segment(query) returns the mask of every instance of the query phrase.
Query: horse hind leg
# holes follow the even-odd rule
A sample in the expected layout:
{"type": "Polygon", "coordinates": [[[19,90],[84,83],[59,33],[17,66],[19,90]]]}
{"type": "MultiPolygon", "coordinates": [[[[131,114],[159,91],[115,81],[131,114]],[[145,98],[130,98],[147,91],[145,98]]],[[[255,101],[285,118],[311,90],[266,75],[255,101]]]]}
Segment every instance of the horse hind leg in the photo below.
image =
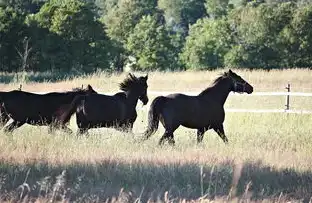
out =
{"type": "Polygon", "coordinates": [[[6,124],[10,119],[10,118],[7,114],[3,113],[1,114],[0,112],[0,127],[4,127],[6,124]]]}
{"type": "Polygon", "coordinates": [[[165,112],[161,118],[160,121],[164,127],[165,128],[165,132],[159,141],[159,145],[162,145],[165,140],[167,140],[169,144],[173,146],[175,145],[174,134],[173,134],[174,132],[180,125],[179,121],[173,121],[173,115],[169,113],[165,112]]]}
{"type": "Polygon", "coordinates": [[[225,143],[227,144],[228,143],[228,139],[225,135],[224,129],[222,124],[214,127],[213,128],[216,133],[217,131],[217,133],[221,138],[224,142],[225,143]]]}
{"type": "Polygon", "coordinates": [[[4,127],[4,132],[7,133],[11,133],[16,129],[22,126],[25,122],[14,121],[8,125],[4,127]]]}
{"type": "Polygon", "coordinates": [[[175,145],[175,142],[173,132],[170,132],[166,131],[160,139],[159,141],[159,145],[163,145],[165,140],[167,140],[170,145],[173,146],[175,145]]]}

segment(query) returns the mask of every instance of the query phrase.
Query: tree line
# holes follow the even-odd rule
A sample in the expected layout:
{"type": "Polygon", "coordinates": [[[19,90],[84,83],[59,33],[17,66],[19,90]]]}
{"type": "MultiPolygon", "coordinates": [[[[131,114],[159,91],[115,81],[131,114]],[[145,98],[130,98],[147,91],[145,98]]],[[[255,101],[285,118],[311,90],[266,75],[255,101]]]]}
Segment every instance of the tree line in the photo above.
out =
{"type": "Polygon", "coordinates": [[[121,71],[124,67],[129,66],[135,70],[166,70],[213,69],[226,66],[235,67],[271,69],[276,68],[311,67],[312,63],[312,4],[307,0],[290,1],[283,0],[161,0],[0,0],[0,71],[10,72],[25,71],[63,71],[67,72],[72,71],[93,72],[101,69],[113,71],[121,71]]]}

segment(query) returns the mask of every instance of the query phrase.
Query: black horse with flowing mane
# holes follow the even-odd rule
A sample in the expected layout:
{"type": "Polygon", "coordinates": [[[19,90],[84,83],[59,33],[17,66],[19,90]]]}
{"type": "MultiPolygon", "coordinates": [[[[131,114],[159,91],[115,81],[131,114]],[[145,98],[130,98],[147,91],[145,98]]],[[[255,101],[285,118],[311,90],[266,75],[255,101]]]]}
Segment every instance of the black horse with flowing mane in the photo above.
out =
{"type": "Polygon", "coordinates": [[[233,71],[229,70],[216,79],[211,87],[209,87],[196,96],[190,96],[182,94],[171,94],[167,96],[159,96],[155,98],[151,104],[148,115],[148,127],[144,134],[144,139],[148,139],[153,134],[157,131],[160,120],[165,129],[165,131],[158,144],[163,144],[165,140],[168,140],[169,144],[175,145],[174,136],[174,131],[181,125],[188,128],[197,129],[197,141],[198,143],[202,142],[204,134],[208,129],[214,129],[226,144],[228,140],[224,132],[223,124],[225,117],[224,104],[228,96],[231,91],[241,93],[245,92],[249,94],[253,93],[253,87],[233,71]]]}
{"type": "Polygon", "coordinates": [[[120,89],[123,92],[119,92],[112,96],[100,94],[95,94],[76,97],[67,110],[64,108],[60,118],[61,124],[68,122],[73,114],[76,113],[76,121],[79,129],[78,130],[77,135],[87,133],[88,129],[92,128],[107,127],[112,127],[122,131],[131,132],[137,116],[136,108],[137,102],[140,99],[145,106],[148,102],[147,89],[148,87],[147,82],[148,76],[141,77],[137,77],[130,73],[127,78],[120,84],[120,89]]]}
{"type": "Polygon", "coordinates": [[[86,95],[96,93],[89,84],[86,89],[79,88],[75,88],[71,91],[63,92],[52,92],[45,94],[38,94],[17,90],[6,92],[0,92],[1,112],[8,115],[14,121],[8,125],[4,127],[4,132],[10,132],[26,123],[33,125],[45,126],[43,125],[49,126],[49,133],[52,132],[53,128],[61,128],[68,132],[72,131],[64,125],[60,126],[57,120],[59,112],[73,101],[74,98],[79,95],[86,95]]]}

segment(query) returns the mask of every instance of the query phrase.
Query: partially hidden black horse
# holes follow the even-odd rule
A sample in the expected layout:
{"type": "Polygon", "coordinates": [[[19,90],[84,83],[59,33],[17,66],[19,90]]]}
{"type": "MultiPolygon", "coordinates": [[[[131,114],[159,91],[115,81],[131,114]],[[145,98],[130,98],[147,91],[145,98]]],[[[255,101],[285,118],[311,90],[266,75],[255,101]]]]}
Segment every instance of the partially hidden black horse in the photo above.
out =
{"type": "Polygon", "coordinates": [[[1,111],[9,116],[13,121],[13,122],[3,128],[5,132],[10,132],[26,123],[29,124],[34,125],[45,126],[43,125],[49,126],[49,133],[52,132],[53,128],[61,128],[68,132],[72,131],[64,125],[60,126],[58,120],[57,120],[59,112],[64,108],[70,104],[76,96],[81,95],[86,95],[96,93],[89,84],[86,89],[79,88],[75,88],[71,91],[63,92],[52,92],[45,94],[38,94],[17,90],[6,92],[0,92],[1,111]]]}
{"type": "Polygon", "coordinates": [[[110,96],[101,94],[95,94],[83,96],[77,96],[68,109],[62,109],[64,110],[60,117],[61,124],[68,122],[73,114],[76,113],[76,120],[78,127],[77,136],[86,133],[91,128],[108,127],[112,127],[125,132],[131,132],[137,116],[136,108],[137,102],[140,99],[144,105],[148,103],[147,89],[148,87],[147,82],[148,76],[141,77],[137,77],[130,73],[125,80],[120,85],[120,90],[123,91],[110,96]]]}
{"type": "Polygon", "coordinates": [[[171,94],[167,96],[159,96],[154,99],[150,106],[148,114],[148,127],[144,134],[144,139],[147,139],[158,130],[159,120],[165,128],[165,132],[158,143],[162,145],[166,139],[171,145],[175,144],[173,132],[181,125],[188,128],[197,129],[197,141],[198,143],[202,142],[204,134],[208,129],[214,129],[226,144],[228,140],[224,132],[223,124],[225,117],[224,104],[228,96],[231,91],[241,93],[245,92],[249,94],[253,93],[253,87],[233,71],[229,70],[216,79],[211,87],[209,87],[196,96],[190,96],[182,94],[171,94]]]}

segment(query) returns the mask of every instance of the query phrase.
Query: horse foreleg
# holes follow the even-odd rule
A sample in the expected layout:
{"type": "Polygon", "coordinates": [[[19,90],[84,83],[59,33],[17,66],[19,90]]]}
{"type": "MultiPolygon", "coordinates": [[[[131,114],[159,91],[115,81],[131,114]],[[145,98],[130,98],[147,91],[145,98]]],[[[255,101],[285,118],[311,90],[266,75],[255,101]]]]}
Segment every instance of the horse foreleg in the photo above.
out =
{"type": "Polygon", "coordinates": [[[202,129],[198,129],[197,132],[197,142],[198,144],[202,142],[204,135],[204,133],[208,130],[204,128],[200,128],[202,129]]]}
{"type": "Polygon", "coordinates": [[[54,132],[54,126],[53,125],[49,125],[48,128],[48,134],[53,134],[54,132]]]}
{"type": "Polygon", "coordinates": [[[88,128],[78,128],[77,133],[76,132],[77,137],[78,137],[85,134],[88,138],[89,135],[88,130],[88,128]]]}
{"type": "Polygon", "coordinates": [[[224,129],[222,124],[218,126],[216,126],[213,128],[215,132],[219,135],[224,142],[225,143],[227,144],[228,142],[228,140],[226,136],[225,135],[224,129]]]}
{"type": "Polygon", "coordinates": [[[65,126],[61,126],[61,130],[68,134],[72,134],[73,132],[71,129],[64,125],[65,126]]]}
{"type": "Polygon", "coordinates": [[[59,123],[54,122],[50,124],[48,130],[48,134],[51,134],[55,132],[55,129],[61,130],[66,133],[70,134],[74,133],[73,132],[71,129],[64,125],[59,124],[59,123]]]}

